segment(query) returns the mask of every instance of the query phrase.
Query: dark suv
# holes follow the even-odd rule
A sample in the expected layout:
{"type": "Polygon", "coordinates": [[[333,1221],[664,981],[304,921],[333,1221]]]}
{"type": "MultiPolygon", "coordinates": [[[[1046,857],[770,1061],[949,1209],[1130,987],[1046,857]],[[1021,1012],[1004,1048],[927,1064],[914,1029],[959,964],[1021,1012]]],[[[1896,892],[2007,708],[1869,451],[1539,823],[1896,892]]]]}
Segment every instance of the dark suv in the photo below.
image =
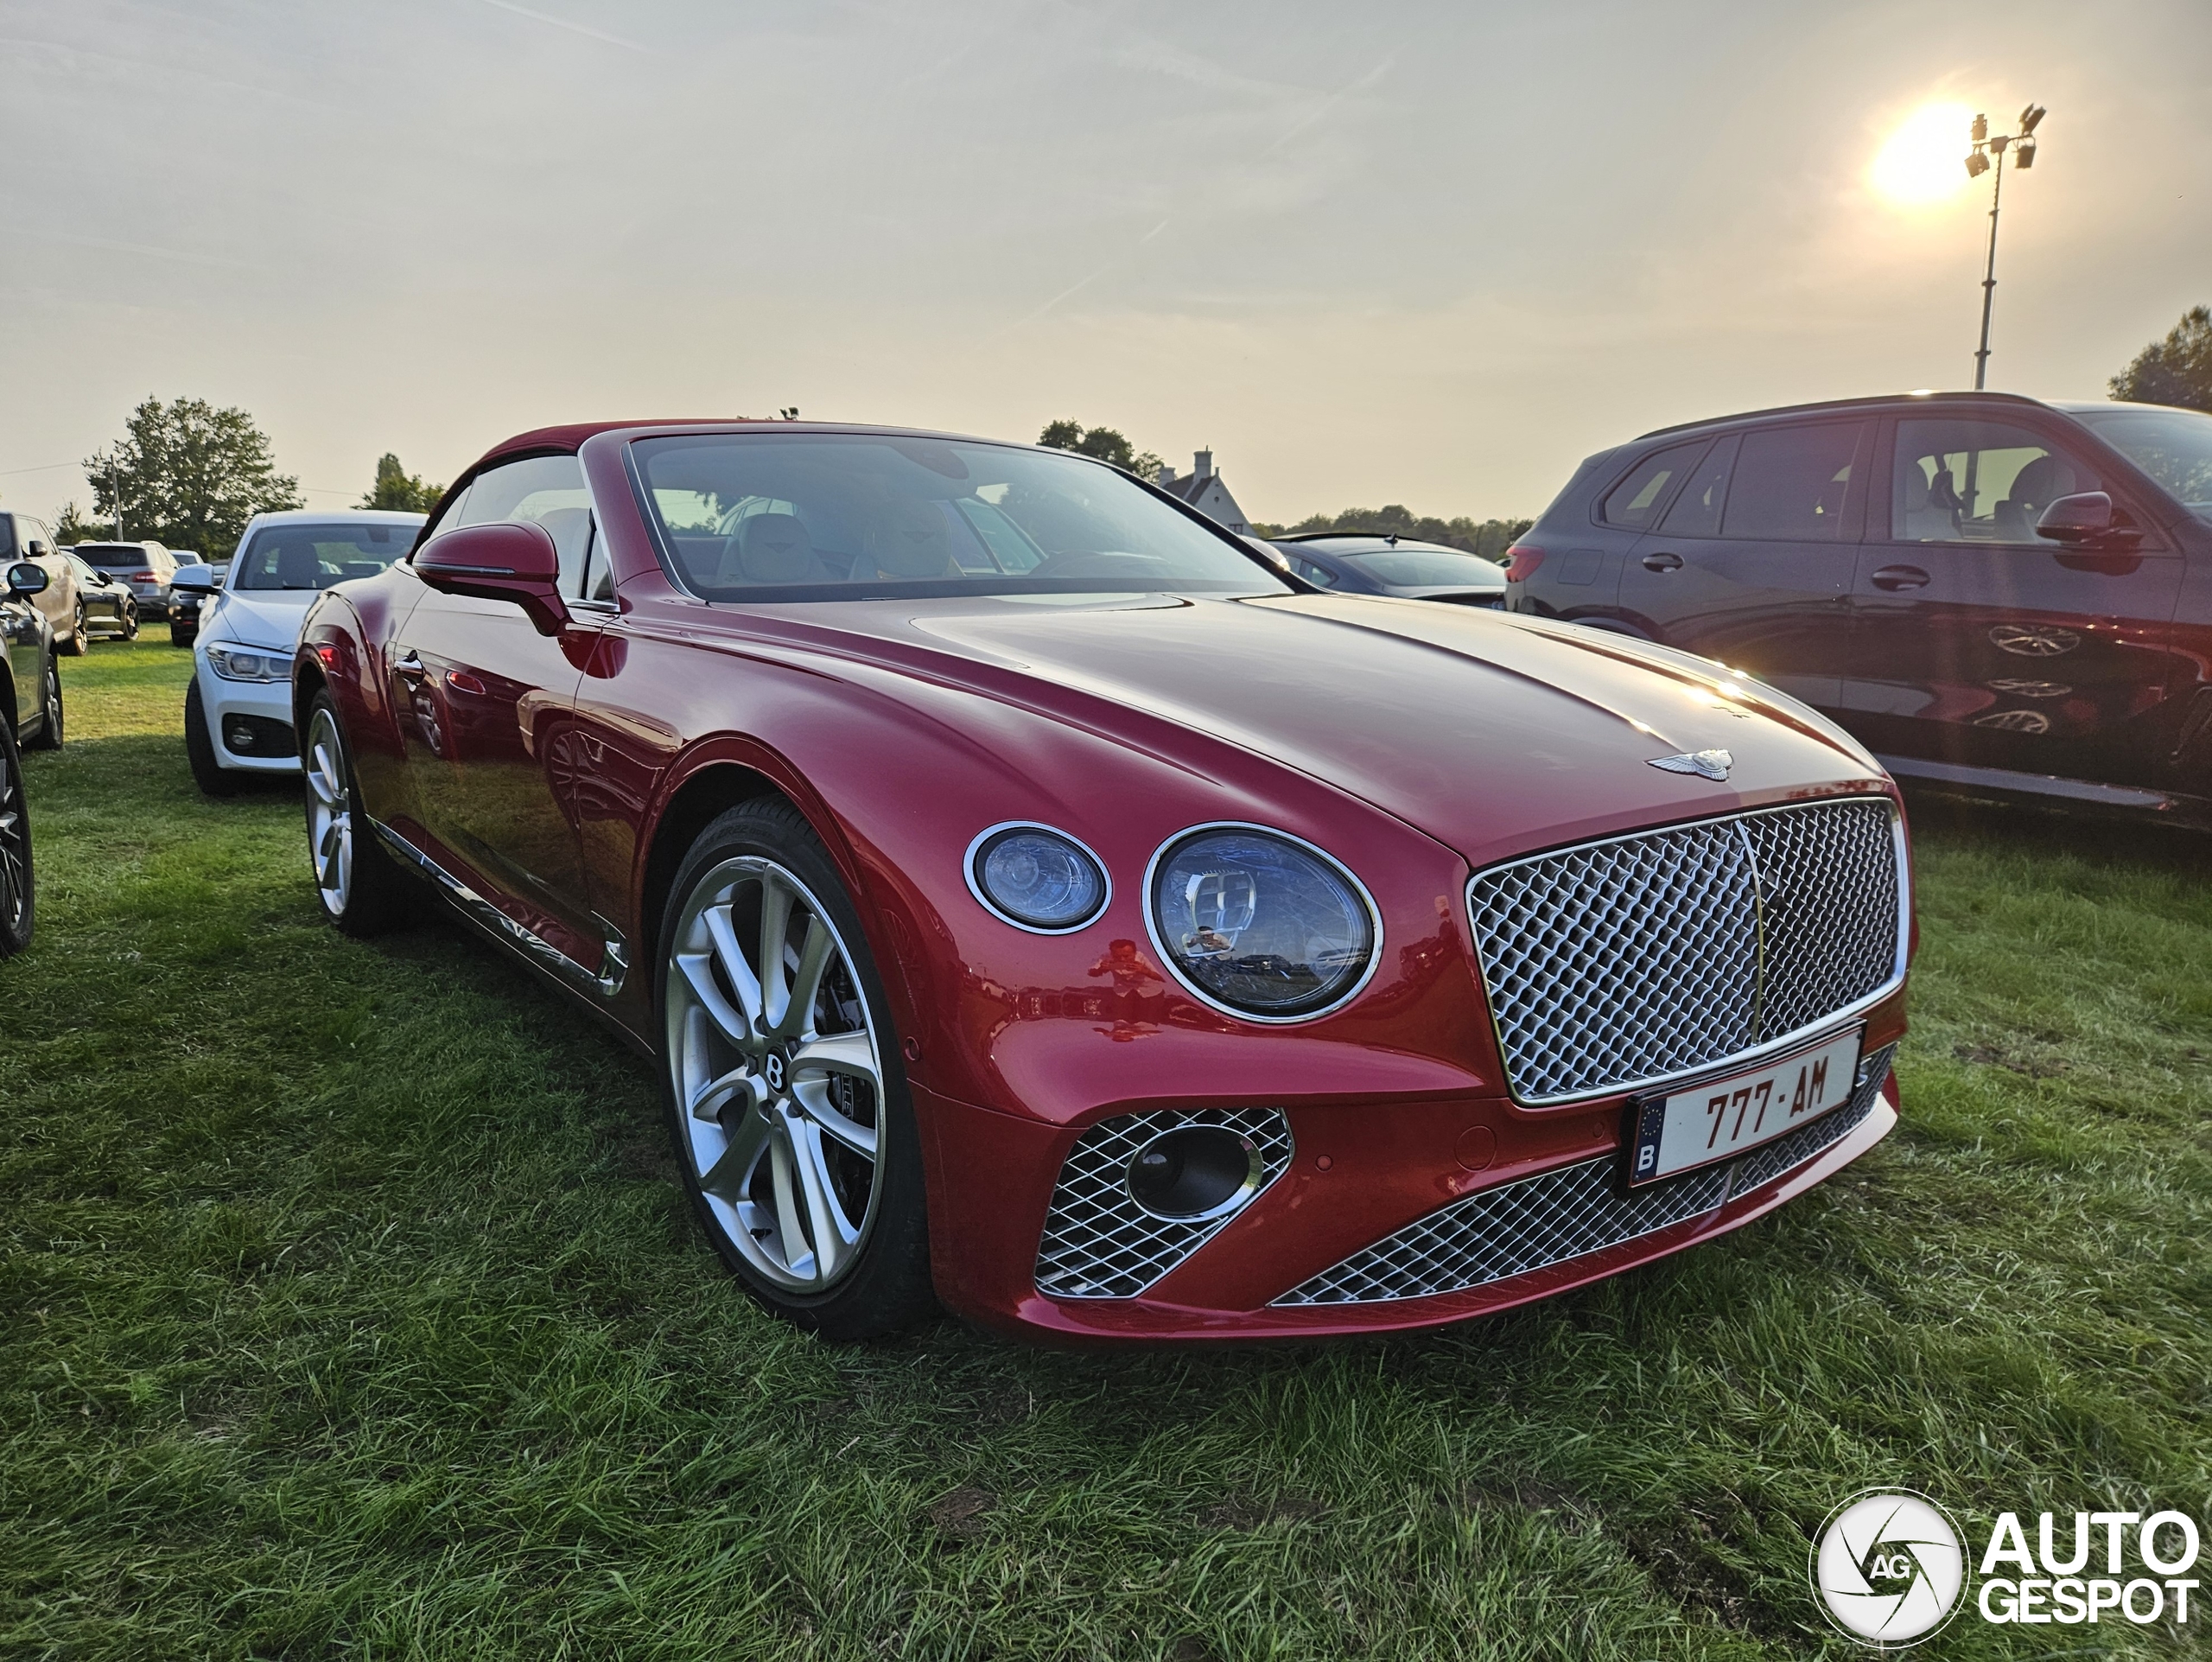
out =
{"type": "Polygon", "coordinates": [[[1664,430],[1589,459],[1511,553],[1506,608],[1651,639],[1739,667],[1834,717],[1876,751],[1894,774],[1985,793],[2018,793],[2148,811],[2212,827],[2212,416],[2187,410],[2111,402],[2049,403],[1997,393],[1931,392],[1764,411],[1664,430]]]}

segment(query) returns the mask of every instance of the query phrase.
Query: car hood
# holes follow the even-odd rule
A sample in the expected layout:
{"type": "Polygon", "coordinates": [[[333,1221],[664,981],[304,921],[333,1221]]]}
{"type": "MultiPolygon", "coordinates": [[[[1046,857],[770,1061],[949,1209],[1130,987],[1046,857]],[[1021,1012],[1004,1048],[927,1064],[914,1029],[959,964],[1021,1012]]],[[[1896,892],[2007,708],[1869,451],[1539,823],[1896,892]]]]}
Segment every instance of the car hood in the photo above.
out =
{"type": "MultiPolygon", "coordinates": [[[[836,622],[892,634],[1019,673],[1026,701],[1096,728],[1111,724],[1110,705],[1160,717],[1198,743],[1227,742],[1346,791],[1455,848],[1473,863],[1607,831],[1779,800],[1885,786],[1879,765],[1841,730],[1780,693],[1709,661],[1575,626],[1419,602],[1321,595],[1245,601],[1157,595],[1063,606],[1015,599],[893,610],[887,602],[840,604],[836,622]],[[1713,749],[1729,753],[1726,781],[1648,767],[1654,760],[1713,749]]],[[[1158,729],[1124,735],[1139,748],[1159,748],[1158,729]]]]}
{"type": "Polygon", "coordinates": [[[321,591],[271,589],[264,592],[211,590],[208,602],[202,608],[202,629],[210,640],[233,640],[242,645],[275,651],[288,651],[296,646],[308,606],[321,591]]]}

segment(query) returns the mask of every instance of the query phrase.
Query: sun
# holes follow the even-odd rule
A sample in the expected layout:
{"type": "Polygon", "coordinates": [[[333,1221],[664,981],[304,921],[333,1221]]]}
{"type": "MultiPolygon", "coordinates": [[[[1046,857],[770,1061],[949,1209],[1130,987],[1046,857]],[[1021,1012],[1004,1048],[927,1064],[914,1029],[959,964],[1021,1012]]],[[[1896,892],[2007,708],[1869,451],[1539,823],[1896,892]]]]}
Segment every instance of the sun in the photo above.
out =
{"type": "Polygon", "coordinates": [[[1936,103],[1923,106],[1905,119],[1881,147],[1869,169],[1869,181],[1882,195],[1897,203],[1909,205],[1932,202],[1952,195],[1970,182],[1963,163],[1969,144],[1968,135],[1973,112],[1961,104],[1936,103]]]}

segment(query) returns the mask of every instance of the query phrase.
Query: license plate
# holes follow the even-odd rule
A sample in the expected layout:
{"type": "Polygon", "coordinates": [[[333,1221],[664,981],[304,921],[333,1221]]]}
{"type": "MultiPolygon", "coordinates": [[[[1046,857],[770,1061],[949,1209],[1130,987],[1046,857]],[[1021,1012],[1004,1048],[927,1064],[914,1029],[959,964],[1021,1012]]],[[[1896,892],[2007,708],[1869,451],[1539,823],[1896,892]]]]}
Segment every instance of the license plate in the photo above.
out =
{"type": "Polygon", "coordinates": [[[1630,1105],[1628,1183],[1633,1188],[1724,1160],[1772,1140],[1847,1104],[1852,1095],[1863,1033],[1857,1028],[1767,1066],[1636,1102],[1630,1105]]]}

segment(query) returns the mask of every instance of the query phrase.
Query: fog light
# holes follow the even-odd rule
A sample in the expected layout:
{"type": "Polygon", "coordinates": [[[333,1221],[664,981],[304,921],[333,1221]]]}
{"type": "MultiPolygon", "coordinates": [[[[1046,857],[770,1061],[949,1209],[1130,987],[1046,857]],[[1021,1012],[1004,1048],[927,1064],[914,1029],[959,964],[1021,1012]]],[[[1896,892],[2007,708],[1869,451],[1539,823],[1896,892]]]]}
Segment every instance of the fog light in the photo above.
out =
{"type": "Polygon", "coordinates": [[[1217,1218],[1241,1207],[1259,1188],[1265,1170],[1260,1152],[1251,1138],[1220,1126],[1189,1126],[1166,1131],[1144,1145],[1129,1161],[1127,1174],[1128,1192],[1139,1207],[1154,1217],[1182,1222],[1217,1218]]]}

